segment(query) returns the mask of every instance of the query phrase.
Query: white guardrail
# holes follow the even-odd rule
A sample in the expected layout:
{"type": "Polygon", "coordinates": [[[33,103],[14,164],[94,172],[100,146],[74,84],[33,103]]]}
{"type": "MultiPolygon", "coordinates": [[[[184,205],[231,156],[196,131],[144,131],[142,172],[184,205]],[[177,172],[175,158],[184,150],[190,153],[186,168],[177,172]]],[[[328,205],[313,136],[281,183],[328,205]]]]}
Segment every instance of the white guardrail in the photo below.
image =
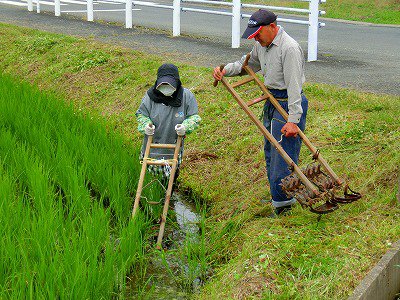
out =
{"type": "MultiPolygon", "coordinates": [[[[227,2],[212,0],[173,0],[173,5],[164,5],[152,2],[125,0],[111,0],[110,2],[125,4],[125,9],[117,10],[112,11],[125,11],[125,28],[132,28],[133,15],[132,13],[134,5],[152,7],[173,10],[173,36],[179,36],[181,28],[180,22],[181,18],[181,12],[185,11],[210,14],[223,15],[232,17],[232,48],[239,48],[241,35],[240,28],[240,20],[243,18],[248,18],[252,15],[242,13],[241,8],[252,8],[263,9],[287,12],[292,12],[308,14],[308,20],[303,20],[282,18],[278,17],[279,22],[299,24],[308,26],[308,50],[307,61],[316,61],[318,48],[318,29],[326,24],[319,21],[319,16],[325,14],[325,11],[319,10],[319,4],[326,2],[326,0],[295,0],[293,1],[309,2],[309,9],[304,9],[285,7],[270,6],[251,4],[242,4],[240,0],[232,0],[232,2],[227,2]],[[182,7],[182,3],[207,4],[231,7],[231,11],[212,10],[196,8],[182,7]]],[[[67,0],[54,0],[54,9],[56,17],[61,15],[61,2],[73,4],[85,4],[81,1],[67,0]]],[[[86,10],[67,11],[70,12],[87,12],[87,21],[93,21],[93,0],[86,0],[86,10]]],[[[27,0],[28,11],[33,11],[33,0],[27,0]]],[[[40,0],[35,0],[37,12],[40,13],[40,0]]],[[[106,10],[94,10],[97,11],[108,11],[106,10]]]]}

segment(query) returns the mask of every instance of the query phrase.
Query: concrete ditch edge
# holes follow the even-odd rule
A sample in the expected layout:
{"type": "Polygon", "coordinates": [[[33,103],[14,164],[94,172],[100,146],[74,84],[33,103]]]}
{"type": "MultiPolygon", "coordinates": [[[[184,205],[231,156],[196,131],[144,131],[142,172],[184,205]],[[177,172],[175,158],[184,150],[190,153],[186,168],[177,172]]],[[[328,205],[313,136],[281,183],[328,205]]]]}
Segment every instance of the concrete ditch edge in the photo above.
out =
{"type": "Polygon", "coordinates": [[[389,300],[400,299],[400,240],[393,244],[391,249],[385,254],[377,264],[366,276],[355,289],[353,293],[347,300],[377,300],[375,299],[389,300]]]}

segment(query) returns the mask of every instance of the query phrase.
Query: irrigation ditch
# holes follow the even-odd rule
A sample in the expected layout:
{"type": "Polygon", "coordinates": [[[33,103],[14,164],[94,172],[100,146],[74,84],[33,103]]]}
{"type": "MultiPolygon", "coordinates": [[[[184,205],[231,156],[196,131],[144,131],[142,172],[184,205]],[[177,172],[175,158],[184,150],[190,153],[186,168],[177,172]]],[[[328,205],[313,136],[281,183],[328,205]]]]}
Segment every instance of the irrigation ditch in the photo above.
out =
{"type": "MultiPolygon", "coordinates": [[[[161,212],[161,204],[151,207],[145,204],[142,212],[133,222],[130,218],[132,198],[139,172],[138,149],[127,147],[123,138],[106,130],[103,122],[88,115],[79,113],[56,97],[41,92],[28,84],[11,77],[0,74],[0,196],[2,200],[0,210],[1,227],[0,298],[13,299],[30,297],[37,298],[123,298],[133,295],[137,298],[150,299],[186,299],[203,284],[208,268],[205,257],[204,232],[205,215],[196,213],[196,208],[183,195],[175,194],[163,250],[155,250],[154,233],[158,232],[157,220],[161,212]]],[[[149,200],[162,199],[163,190],[156,185],[143,193],[149,200]]]]}
{"type": "MultiPolygon", "coordinates": [[[[205,216],[197,212],[200,209],[182,193],[174,192],[171,204],[172,213],[166,231],[165,239],[163,243],[163,250],[151,249],[146,269],[145,276],[140,279],[143,283],[140,289],[135,288],[138,274],[131,274],[132,280],[128,282],[128,297],[151,299],[189,299],[193,293],[197,293],[211,272],[206,260],[204,242],[204,228],[205,216]]],[[[156,230],[152,242],[155,243],[157,236],[156,230]]]]}

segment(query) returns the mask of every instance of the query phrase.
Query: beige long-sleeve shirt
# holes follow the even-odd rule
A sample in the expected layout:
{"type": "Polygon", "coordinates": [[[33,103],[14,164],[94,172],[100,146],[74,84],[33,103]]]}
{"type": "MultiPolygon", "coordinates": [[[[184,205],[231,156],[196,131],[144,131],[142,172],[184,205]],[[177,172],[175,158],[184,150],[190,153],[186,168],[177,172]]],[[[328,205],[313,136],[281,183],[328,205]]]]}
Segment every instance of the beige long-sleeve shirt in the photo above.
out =
{"type": "MultiPolygon", "coordinates": [[[[248,64],[251,69],[256,72],[261,71],[264,78],[264,83],[267,88],[272,89],[287,90],[288,96],[289,117],[287,122],[299,123],[303,111],[301,105],[301,98],[302,86],[305,81],[304,70],[304,57],[303,52],[299,44],[285,32],[283,28],[279,26],[279,30],[276,37],[268,47],[262,47],[257,41],[250,53],[250,59],[248,64]]],[[[240,60],[226,65],[223,69],[226,71],[225,76],[233,76],[238,75],[241,71],[246,54],[240,60]]]]}

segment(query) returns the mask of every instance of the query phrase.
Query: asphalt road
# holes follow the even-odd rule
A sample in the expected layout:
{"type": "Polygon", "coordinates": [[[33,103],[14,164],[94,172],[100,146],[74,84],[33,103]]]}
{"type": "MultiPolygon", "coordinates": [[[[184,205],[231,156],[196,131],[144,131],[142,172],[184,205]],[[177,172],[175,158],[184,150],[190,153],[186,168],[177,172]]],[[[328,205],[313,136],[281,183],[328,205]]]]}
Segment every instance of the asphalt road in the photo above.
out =
{"type": "MultiPolygon", "coordinates": [[[[133,11],[135,28],[128,29],[112,24],[83,21],[85,13],[79,13],[74,17],[64,14],[60,17],[56,17],[50,13],[42,13],[28,12],[26,8],[4,4],[0,3],[0,22],[34,28],[47,31],[86,37],[90,36],[100,41],[119,44],[123,46],[160,55],[167,55],[171,58],[196,65],[209,66],[214,66],[235,60],[251,49],[252,42],[244,40],[239,50],[230,48],[231,39],[230,35],[231,27],[230,17],[188,12],[182,13],[181,27],[182,37],[171,37],[172,25],[172,12],[168,10],[145,7],[135,7],[141,9],[133,11]]],[[[326,83],[359,90],[385,94],[400,95],[400,26],[383,26],[367,24],[339,22],[325,19],[326,27],[319,30],[318,61],[306,63],[306,78],[308,82],[326,83]]],[[[307,54],[307,26],[285,23],[281,23],[286,31],[300,43],[307,54]]],[[[124,23],[124,12],[95,12],[95,20],[103,20],[124,23]]],[[[85,7],[72,5],[67,8],[62,6],[62,11],[85,7]]],[[[53,8],[42,5],[42,11],[53,11],[53,8]]],[[[247,18],[241,23],[243,30],[246,26],[247,18]]]]}

